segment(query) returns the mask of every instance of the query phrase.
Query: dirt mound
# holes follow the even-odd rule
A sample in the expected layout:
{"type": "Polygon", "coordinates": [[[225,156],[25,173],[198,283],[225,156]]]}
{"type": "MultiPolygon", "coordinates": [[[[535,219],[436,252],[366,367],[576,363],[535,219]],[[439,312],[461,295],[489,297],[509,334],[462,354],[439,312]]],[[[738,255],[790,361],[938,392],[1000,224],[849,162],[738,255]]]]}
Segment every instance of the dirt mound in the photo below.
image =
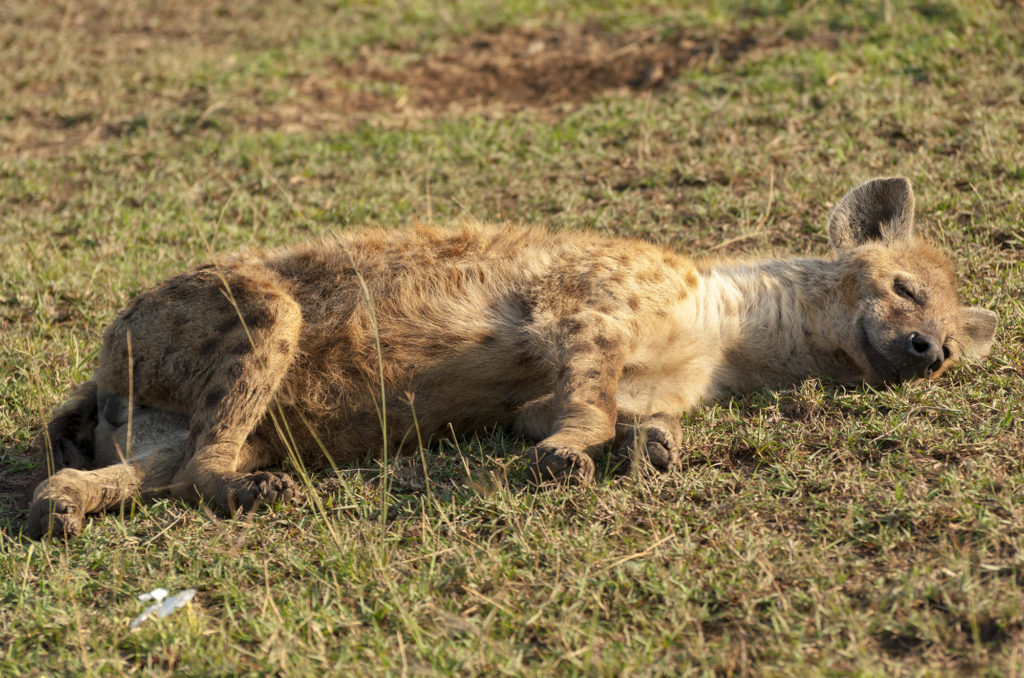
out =
{"type": "Polygon", "coordinates": [[[683,70],[736,59],[756,45],[752,34],[736,31],[708,38],[689,35],[681,28],[655,32],[611,33],[588,27],[568,27],[557,30],[528,29],[520,27],[462,38],[453,49],[438,54],[418,55],[400,47],[364,49],[358,57],[334,64],[329,74],[311,74],[298,83],[290,100],[258,112],[251,125],[290,132],[344,128],[370,114],[393,115],[396,121],[450,111],[538,108],[587,100],[599,93],[614,90],[653,90],[666,85],[683,70]]]}
{"type": "MultiPolygon", "coordinates": [[[[117,24],[105,11],[87,12],[88,6],[74,19],[76,59],[66,58],[44,74],[30,73],[26,55],[18,67],[18,99],[10,103],[8,117],[0,122],[0,155],[59,152],[147,132],[168,131],[176,135],[223,123],[230,128],[279,130],[285,133],[345,130],[372,116],[378,124],[398,124],[443,113],[485,110],[495,112],[533,108],[552,109],[563,104],[585,101],[599,93],[617,90],[651,90],[664,86],[683,71],[735,60],[756,46],[752,34],[733,30],[710,36],[676,26],[620,33],[589,26],[569,26],[547,29],[519,26],[452,39],[448,49],[424,54],[416,44],[367,46],[354,55],[338,61],[312,58],[295,65],[292,73],[275,78],[250,80],[216,88],[194,85],[188,74],[195,68],[231,68],[235,57],[212,38],[198,46],[179,44],[198,20],[195,12],[169,16],[165,21],[117,24]],[[119,49],[93,38],[117,32],[119,49]],[[86,84],[69,89],[67,83],[87,77],[86,84]],[[115,84],[100,94],[98,81],[115,84]]],[[[53,14],[40,17],[40,35],[47,40],[64,24],[53,14]]]]}
{"type": "Polygon", "coordinates": [[[349,77],[396,83],[410,87],[412,105],[437,111],[454,105],[469,106],[499,102],[513,106],[533,106],[585,100],[602,91],[621,88],[650,89],[664,85],[683,69],[718,59],[732,61],[754,44],[750,35],[738,33],[700,40],[689,37],[680,30],[663,33],[604,34],[593,29],[578,28],[558,31],[536,31],[517,29],[465,38],[452,52],[420,58],[401,69],[377,67],[372,61],[349,70],[349,77]]]}

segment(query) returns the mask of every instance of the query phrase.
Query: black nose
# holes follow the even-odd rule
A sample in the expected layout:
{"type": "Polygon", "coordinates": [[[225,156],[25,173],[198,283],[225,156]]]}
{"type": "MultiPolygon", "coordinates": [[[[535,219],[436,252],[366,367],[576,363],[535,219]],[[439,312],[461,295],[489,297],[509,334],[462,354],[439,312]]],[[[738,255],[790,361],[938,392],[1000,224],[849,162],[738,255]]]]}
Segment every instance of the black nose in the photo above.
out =
{"type": "Polygon", "coordinates": [[[943,351],[938,341],[929,335],[917,332],[913,332],[906,337],[904,343],[905,352],[912,362],[915,368],[925,373],[933,372],[941,367],[944,359],[943,351]]]}

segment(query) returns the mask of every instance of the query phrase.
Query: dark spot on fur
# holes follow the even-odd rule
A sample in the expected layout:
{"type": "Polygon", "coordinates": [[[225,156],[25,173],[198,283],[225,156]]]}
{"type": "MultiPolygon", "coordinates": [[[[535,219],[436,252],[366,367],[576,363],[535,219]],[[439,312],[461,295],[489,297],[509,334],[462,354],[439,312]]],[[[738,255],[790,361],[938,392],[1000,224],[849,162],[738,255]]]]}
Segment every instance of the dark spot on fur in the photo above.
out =
{"type": "Polygon", "coordinates": [[[265,308],[261,307],[250,310],[245,315],[245,323],[247,327],[254,329],[262,329],[268,327],[272,321],[271,313],[265,308]]]}
{"type": "Polygon", "coordinates": [[[198,387],[193,393],[200,393],[204,392],[210,383],[217,375],[217,371],[212,369],[204,372],[204,373],[196,375],[197,384],[201,378],[201,382],[198,387]]]}
{"type": "Polygon", "coordinates": [[[583,299],[589,296],[592,291],[592,286],[589,280],[581,279],[566,285],[564,288],[565,296],[571,299],[583,299]]]}
{"type": "Polygon", "coordinates": [[[215,352],[220,343],[220,339],[217,337],[212,337],[204,342],[200,348],[201,354],[205,356],[215,352]]]}
{"type": "Polygon", "coordinates": [[[534,301],[522,295],[516,295],[513,299],[513,303],[524,324],[528,324],[532,322],[533,318],[535,303],[534,301]]]}
{"type": "Polygon", "coordinates": [[[601,371],[596,369],[592,369],[586,373],[585,377],[589,379],[598,379],[601,375],[601,371]]]}
{"type": "Polygon", "coordinates": [[[228,374],[234,378],[238,378],[242,376],[245,370],[244,366],[241,361],[234,361],[228,369],[228,374]]]}
{"type": "Polygon", "coordinates": [[[479,336],[478,343],[484,345],[488,345],[493,344],[496,340],[496,335],[489,333],[485,333],[479,336]]]}
{"type": "Polygon", "coordinates": [[[250,299],[258,296],[258,290],[250,279],[243,277],[232,280],[226,281],[226,285],[233,297],[238,301],[250,299]]]}
{"type": "Polygon", "coordinates": [[[205,399],[205,404],[207,408],[212,409],[217,407],[225,397],[228,394],[224,388],[217,387],[208,392],[205,399]]]}
{"type": "Polygon", "coordinates": [[[638,310],[640,303],[640,301],[638,297],[634,295],[629,297],[627,301],[629,307],[634,311],[638,310]]]}
{"type": "Polygon", "coordinates": [[[613,342],[609,339],[602,335],[600,335],[595,338],[594,342],[600,349],[605,350],[612,348],[613,342]]]}
{"type": "Polygon", "coordinates": [[[216,330],[218,334],[225,334],[230,332],[238,326],[240,319],[237,314],[232,313],[229,317],[224,320],[221,324],[217,326],[216,330]]]}
{"type": "Polygon", "coordinates": [[[573,319],[568,319],[563,322],[563,327],[565,331],[571,333],[575,333],[579,332],[582,328],[582,324],[579,320],[573,319]]]}
{"type": "Polygon", "coordinates": [[[220,442],[224,435],[230,428],[226,422],[222,421],[216,421],[211,425],[209,433],[208,442],[211,443],[220,442]]]}
{"type": "Polygon", "coordinates": [[[600,408],[607,410],[613,410],[615,406],[615,397],[605,391],[601,391],[597,397],[597,403],[600,408]]]}
{"type": "Polygon", "coordinates": [[[573,350],[579,353],[584,353],[592,351],[594,348],[593,344],[587,340],[579,340],[572,343],[573,350]]]}
{"type": "Polygon", "coordinates": [[[252,344],[248,338],[243,338],[231,347],[228,352],[233,355],[243,355],[248,353],[252,348],[252,344]]]}
{"type": "Polygon", "coordinates": [[[286,355],[290,353],[292,348],[292,343],[284,339],[279,340],[277,348],[279,353],[286,355]]]}

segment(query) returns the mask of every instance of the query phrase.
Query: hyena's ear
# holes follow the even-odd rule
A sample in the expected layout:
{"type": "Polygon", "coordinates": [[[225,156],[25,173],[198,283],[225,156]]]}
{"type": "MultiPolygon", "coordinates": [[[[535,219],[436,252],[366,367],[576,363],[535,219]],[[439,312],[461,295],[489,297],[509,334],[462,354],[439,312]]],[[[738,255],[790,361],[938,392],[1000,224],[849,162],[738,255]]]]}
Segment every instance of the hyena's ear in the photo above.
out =
{"type": "Polygon", "coordinates": [[[913,229],[914,211],[914,195],[909,181],[904,176],[874,179],[848,192],[832,211],[829,223],[829,236],[832,247],[838,251],[852,248],[874,240],[889,245],[910,238],[913,229]]]}
{"type": "Polygon", "coordinates": [[[997,314],[989,310],[977,307],[960,307],[960,315],[962,331],[960,339],[963,344],[963,348],[968,357],[983,358],[989,354],[993,343],[998,319],[997,314]]]}

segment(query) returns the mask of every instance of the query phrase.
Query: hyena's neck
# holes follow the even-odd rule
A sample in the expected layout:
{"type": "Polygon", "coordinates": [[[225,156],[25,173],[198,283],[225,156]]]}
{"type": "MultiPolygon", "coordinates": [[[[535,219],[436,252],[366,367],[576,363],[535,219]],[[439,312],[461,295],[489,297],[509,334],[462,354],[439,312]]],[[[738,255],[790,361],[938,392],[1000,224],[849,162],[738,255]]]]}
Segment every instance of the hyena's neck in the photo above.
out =
{"type": "Polygon", "coordinates": [[[704,318],[720,342],[722,360],[713,375],[712,392],[744,392],[765,386],[782,386],[796,383],[810,376],[818,376],[837,381],[853,381],[860,377],[858,368],[841,348],[841,303],[842,265],[835,261],[811,258],[722,265],[708,269],[704,275],[704,318]]]}

